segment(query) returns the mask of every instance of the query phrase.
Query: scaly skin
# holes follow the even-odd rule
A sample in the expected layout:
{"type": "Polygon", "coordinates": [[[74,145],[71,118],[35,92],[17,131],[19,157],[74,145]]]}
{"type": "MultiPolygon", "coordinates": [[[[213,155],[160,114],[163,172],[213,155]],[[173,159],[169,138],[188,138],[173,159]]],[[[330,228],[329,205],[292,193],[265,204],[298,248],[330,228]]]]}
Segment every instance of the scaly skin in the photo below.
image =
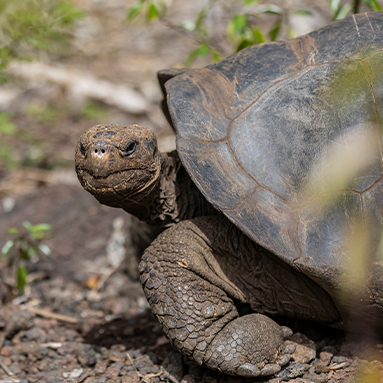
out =
{"type": "Polygon", "coordinates": [[[289,359],[288,348],[284,347],[284,330],[272,320],[261,314],[252,314],[239,317],[234,302],[248,303],[259,312],[284,314],[296,311],[300,317],[331,322],[339,320],[339,315],[328,294],[308,278],[281,262],[270,253],[259,247],[222,216],[213,216],[184,221],[162,233],[144,253],[139,269],[146,296],[165,333],[179,350],[199,363],[228,374],[250,377],[269,375],[278,371],[289,359]],[[278,275],[282,279],[276,284],[267,284],[278,275]],[[265,300],[269,301],[266,306],[262,305],[265,300]]]}

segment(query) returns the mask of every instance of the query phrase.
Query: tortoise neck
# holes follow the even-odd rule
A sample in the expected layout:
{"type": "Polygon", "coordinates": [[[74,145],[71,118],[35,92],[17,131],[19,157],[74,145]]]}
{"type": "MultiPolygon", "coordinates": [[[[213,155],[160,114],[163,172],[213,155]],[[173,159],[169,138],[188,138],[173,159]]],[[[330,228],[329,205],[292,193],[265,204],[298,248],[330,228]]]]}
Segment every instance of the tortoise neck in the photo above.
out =
{"type": "Polygon", "coordinates": [[[188,175],[181,162],[176,151],[161,154],[161,170],[160,175],[150,194],[140,200],[140,213],[129,211],[140,219],[145,221],[150,224],[154,224],[164,227],[168,227],[180,221],[198,216],[205,215],[217,214],[217,212],[205,199],[188,175]]]}

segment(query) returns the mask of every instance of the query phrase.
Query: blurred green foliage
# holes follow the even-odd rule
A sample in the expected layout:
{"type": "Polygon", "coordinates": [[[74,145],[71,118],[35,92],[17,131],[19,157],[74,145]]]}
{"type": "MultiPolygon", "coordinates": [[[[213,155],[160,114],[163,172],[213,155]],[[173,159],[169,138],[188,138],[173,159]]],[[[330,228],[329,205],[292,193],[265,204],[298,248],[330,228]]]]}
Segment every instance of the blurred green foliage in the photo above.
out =
{"type": "Polygon", "coordinates": [[[81,117],[86,120],[96,120],[94,121],[107,120],[108,118],[108,114],[106,109],[100,104],[95,102],[90,101],[86,103],[82,109],[81,113],[81,117]]]}
{"type": "Polygon", "coordinates": [[[27,264],[34,259],[40,259],[52,255],[49,247],[43,242],[47,239],[51,238],[51,234],[52,226],[48,224],[41,224],[33,225],[26,221],[22,223],[22,229],[15,228],[13,227],[8,229],[8,233],[14,235],[15,238],[8,240],[2,248],[2,258],[7,259],[7,265],[17,282],[17,286],[21,295],[24,294],[25,286],[27,282],[27,264]]]}
{"type": "MultiPolygon", "coordinates": [[[[259,0],[207,0],[193,20],[185,20],[178,24],[174,24],[169,15],[171,8],[171,1],[151,0],[139,0],[128,10],[127,18],[129,22],[135,18],[141,17],[147,21],[157,20],[175,30],[188,35],[196,41],[197,46],[188,56],[185,65],[190,66],[197,58],[210,56],[212,62],[217,61],[228,53],[223,51],[217,38],[212,37],[211,26],[208,21],[213,14],[219,14],[223,23],[226,23],[226,34],[221,38],[229,42],[231,49],[230,54],[252,45],[266,42],[275,41],[282,37],[282,33],[288,37],[295,37],[288,24],[289,16],[294,15],[311,15],[310,9],[284,9],[274,3],[258,4],[259,0]],[[260,26],[260,22],[266,14],[274,15],[274,23],[265,31],[260,26]]],[[[357,13],[360,8],[360,0],[329,0],[329,12],[334,20],[343,18],[352,12],[357,13]]],[[[364,6],[373,11],[383,10],[378,0],[362,0],[364,6]]]]}
{"type": "Polygon", "coordinates": [[[5,112],[0,112],[0,135],[1,139],[0,146],[0,167],[3,167],[7,169],[15,169],[21,166],[36,166],[44,160],[45,151],[43,150],[44,142],[31,134],[28,130],[19,129],[12,121],[12,114],[5,112]]]}
{"type": "MultiPolygon", "coordinates": [[[[2,140],[3,142],[0,143],[0,164],[3,163],[5,167],[11,169],[17,167],[17,161],[14,159],[12,147],[2,140]]],[[[17,128],[11,121],[11,117],[9,113],[4,112],[0,112],[0,136],[12,136],[17,134],[17,128]]]]}
{"type": "Polygon", "coordinates": [[[52,106],[42,105],[36,102],[31,102],[33,103],[28,104],[25,110],[26,115],[30,116],[35,120],[38,122],[46,123],[50,123],[58,120],[61,116],[60,110],[58,110],[58,108],[52,106]]]}
{"type": "Polygon", "coordinates": [[[3,70],[10,60],[14,58],[29,58],[37,50],[45,50],[58,53],[64,47],[70,34],[70,29],[75,21],[85,16],[83,11],[79,10],[70,2],[59,0],[0,0],[0,72],[4,80],[3,70]]]}

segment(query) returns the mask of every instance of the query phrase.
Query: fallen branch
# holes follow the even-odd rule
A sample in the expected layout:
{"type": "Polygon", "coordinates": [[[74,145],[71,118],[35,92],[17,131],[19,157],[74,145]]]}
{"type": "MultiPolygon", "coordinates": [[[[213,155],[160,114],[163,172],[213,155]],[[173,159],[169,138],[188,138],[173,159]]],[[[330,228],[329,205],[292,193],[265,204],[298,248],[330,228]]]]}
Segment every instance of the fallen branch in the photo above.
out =
{"type": "Polygon", "coordinates": [[[40,316],[48,318],[55,319],[71,323],[78,323],[78,320],[75,318],[60,314],[54,313],[50,311],[42,309],[40,309],[32,307],[28,307],[25,309],[40,316]]]}

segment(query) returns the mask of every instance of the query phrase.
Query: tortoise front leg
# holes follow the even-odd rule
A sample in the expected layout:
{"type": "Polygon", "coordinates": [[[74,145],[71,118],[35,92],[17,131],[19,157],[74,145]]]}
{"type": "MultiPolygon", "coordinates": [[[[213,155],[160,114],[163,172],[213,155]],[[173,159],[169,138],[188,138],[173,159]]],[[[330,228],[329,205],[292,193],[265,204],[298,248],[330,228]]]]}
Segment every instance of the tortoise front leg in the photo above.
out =
{"type": "Polygon", "coordinates": [[[245,294],[226,275],[225,256],[231,256],[230,251],[222,253],[220,247],[230,247],[233,252],[240,242],[228,244],[227,231],[235,231],[235,236],[242,235],[234,226],[221,216],[214,217],[202,217],[180,223],[161,234],[144,253],[140,266],[141,279],[146,296],[166,335],[180,351],[200,364],[229,374],[250,377],[269,375],[278,372],[283,364],[287,363],[290,358],[284,351],[284,338],[287,334],[282,327],[263,314],[252,314],[239,317],[233,299],[246,303],[245,294]],[[217,239],[221,246],[215,246],[217,239]],[[226,243],[221,242],[226,238],[226,243]]]}

